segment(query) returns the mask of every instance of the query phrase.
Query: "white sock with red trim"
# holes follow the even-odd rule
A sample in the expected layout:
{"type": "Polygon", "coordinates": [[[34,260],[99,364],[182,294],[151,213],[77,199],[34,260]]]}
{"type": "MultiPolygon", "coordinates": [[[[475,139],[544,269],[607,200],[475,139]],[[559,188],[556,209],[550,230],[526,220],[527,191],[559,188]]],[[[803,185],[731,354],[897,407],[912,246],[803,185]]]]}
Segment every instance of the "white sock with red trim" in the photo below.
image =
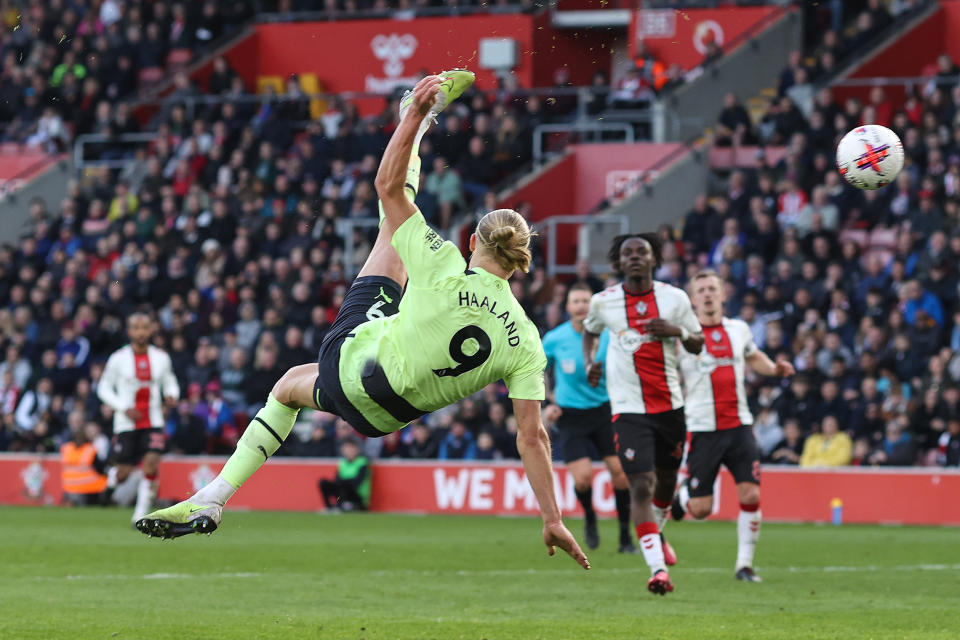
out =
{"type": "Polygon", "coordinates": [[[157,491],[157,477],[144,475],[140,480],[138,485],[137,498],[134,511],[133,520],[135,522],[148,514],[152,509],[157,491]]]}
{"type": "Polygon", "coordinates": [[[759,536],[761,521],[761,512],[758,503],[751,505],[740,504],[741,509],[739,513],[737,525],[738,543],[738,550],[735,570],[745,567],[752,568],[755,549],[759,536]]]}
{"type": "Polygon", "coordinates": [[[647,563],[651,570],[651,575],[661,570],[666,570],[666,566],[660,538],[659,528],[655,522],[644,522],[636,526],[636,532],[642,552],[647,563]]]}
{"type": "Polygon", "coordinates": [[[658,527],[658,531],[662,531],[667,521],[670,514],[670,509],[671,505],[669,501],[664,503],[654,498],[652,501],[652,508],[654,515],[654,521],[658,527]]]}
{"type": "Polygon", "coordinates": [[[681,485],[678,491],[678,495],[679,503],[684,512],[688,513],[688,504],[691,496],[690,495],[688,483],[684,481],[681,485]]]}

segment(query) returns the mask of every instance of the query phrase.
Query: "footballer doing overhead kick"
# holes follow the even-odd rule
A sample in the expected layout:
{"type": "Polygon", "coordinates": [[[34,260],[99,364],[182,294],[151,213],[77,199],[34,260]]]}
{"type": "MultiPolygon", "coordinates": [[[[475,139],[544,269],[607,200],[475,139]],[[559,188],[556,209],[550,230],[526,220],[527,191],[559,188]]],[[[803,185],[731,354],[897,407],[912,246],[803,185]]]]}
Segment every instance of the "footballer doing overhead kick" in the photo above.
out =
{"type": "Polygon", "coordinates": [[[375,182],[381,205],[381,230],[367,261],[345,297],[338,316],[321,345],[318,362],[292,367],[275,385],[264,407],[254,418],[218,477],[188,500],[152,514],[138,522],[138,529],[152,536],[173,537],[193,532],[209,533],[218,526],[224,503],[277,449],[290,432],[301,407],[318,408],[341,416],[362,434],[374,438],[396,431],[420,416],[458,401],[500,378],[507,382],[518,423],[517,445],[543,517],[543,538],[551,556],[558,545],[587,569],[590,564],[561,519],[554,492],[549,439],[540,418],[546,360],[538,332],[512,294],[508,279],[516,270],[528,271],[530,231],[522,217],[512,210],[499,209],[483,216],[470,240],[471,258],[469,267],[456,247],[433,232],[413,203],[419,181],[420,159],[416,153],[420,140],[439,112],[474,82],[472,72],[457,70],[423,78],[401,102],[400,122],[387,145],[375,182]]]}
{"type": "Polygon", "coordinates": [[[748,325],[741,320],[730,319],[723,316],[724,289],[721,279],[713,271],[704,271],[695,276],[688,287],[705,337],[705,348],[697,355],[682,352],[680,360],[686,395],[685,415],[688,428],[692,433],[687,458],[689,479],[680,489],[673,503],[673,517],[678,520],[687,512],[699,520],[708,516],[713,508],[713,486],[721,463],[731,472],[736,483],[740,507],[738,522],[738,550],[735,575],[738,580],[760,582],[753,569],[753,559],[761,521],[759,485],[760,481],[759,461],[760,453],[752,430],[753,418],[749,409],[744,381],[746,363],[760,375],[786,377],[794,374],[793,364],[785,360],[774,362],[755,345],[748,325]]]}
{"type": "Polygon", "coordinates": [[[616,450],[629,483],[632,513],[641,550],[653,574],[647,585],[650,591],[662,595],[674,589],[665,567],[676,562],[675,555],[660,534],[672,501],[686,433],[678,367],[678,350],[682,348],[697,354],[703,346],[703,336],[687,295],[681,289],[653,280],[652,274],[661,261],[661,243],[655,234],[633,234],[615,237],[609,256],[610,262],[624,277],[623,283],[594,295],[584,322],[583,344],[584,360],[590,384],[597,385],[603,373],[603,364],[595,359],[597,342],[604,327],[610,331],[606,360],[606,380],[613,418],[616,450]]]}

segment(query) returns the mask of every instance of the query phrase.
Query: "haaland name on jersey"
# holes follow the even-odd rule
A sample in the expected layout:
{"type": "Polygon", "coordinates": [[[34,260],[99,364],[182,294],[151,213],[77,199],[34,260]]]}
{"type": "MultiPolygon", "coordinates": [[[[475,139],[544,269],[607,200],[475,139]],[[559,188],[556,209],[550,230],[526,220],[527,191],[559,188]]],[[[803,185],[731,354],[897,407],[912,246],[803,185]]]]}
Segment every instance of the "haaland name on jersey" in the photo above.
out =
{"type": "Polygon", "coordinates": [[[490,314],[503,322],[504,328],[508,334],[508,344],[512,347],[517,347],[520,343],[520,338],[517,334],[517,328],[515,322],[510,320],[510,311],[506,310],[499,314],[496,313],[497,301],[493,299],[492,303],[486,295],[480,301],[475,293],[467,291],[461,291],[459,294],[459,306],[473,306],[481,309],[485,308],[490,314]]]}

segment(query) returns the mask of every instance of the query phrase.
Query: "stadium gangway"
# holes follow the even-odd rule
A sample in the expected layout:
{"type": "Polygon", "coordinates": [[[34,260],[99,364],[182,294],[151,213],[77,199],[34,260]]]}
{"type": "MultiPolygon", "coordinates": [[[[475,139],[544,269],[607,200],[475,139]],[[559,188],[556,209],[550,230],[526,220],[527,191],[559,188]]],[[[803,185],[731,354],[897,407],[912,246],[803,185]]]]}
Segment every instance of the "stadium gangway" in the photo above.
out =
{"type": "Polygon", "coordinates": [[[559,274],[574,274],[577,269],[576,263],[585,259],[589,261],[592,273],[607,273],[611,267],[606,259],[607,248],[615,235],[629,233],[629,216],[621,214],[609,214],[607,215],[565,215],[553,216],[537,222],[536,225],[539,230],[545,229],[547,242],[547,273],[549,277],[559,274]],[[576,246],[577,254],[574,264],[559,264],[557,255],[558,237],[557,228],[561,225],[578,225],[576,246]]]}

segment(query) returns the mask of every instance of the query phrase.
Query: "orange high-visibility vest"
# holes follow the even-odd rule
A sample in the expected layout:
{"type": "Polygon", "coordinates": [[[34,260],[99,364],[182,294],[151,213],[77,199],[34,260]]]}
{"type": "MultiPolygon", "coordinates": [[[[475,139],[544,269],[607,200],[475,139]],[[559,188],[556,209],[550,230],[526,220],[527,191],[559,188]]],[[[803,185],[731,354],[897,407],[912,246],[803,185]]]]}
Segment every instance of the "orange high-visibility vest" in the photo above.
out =
{"type": "Polygon", "coordinates": [[[61,470],[62,488],[65,493],[80,494],[94,494],[104,491],[107,485],[107,477],[97,472],[93,466],[97,453],[96,449],[90,442],[79,446],[72,442],[68,442],[61,447],[61,470]]]}

